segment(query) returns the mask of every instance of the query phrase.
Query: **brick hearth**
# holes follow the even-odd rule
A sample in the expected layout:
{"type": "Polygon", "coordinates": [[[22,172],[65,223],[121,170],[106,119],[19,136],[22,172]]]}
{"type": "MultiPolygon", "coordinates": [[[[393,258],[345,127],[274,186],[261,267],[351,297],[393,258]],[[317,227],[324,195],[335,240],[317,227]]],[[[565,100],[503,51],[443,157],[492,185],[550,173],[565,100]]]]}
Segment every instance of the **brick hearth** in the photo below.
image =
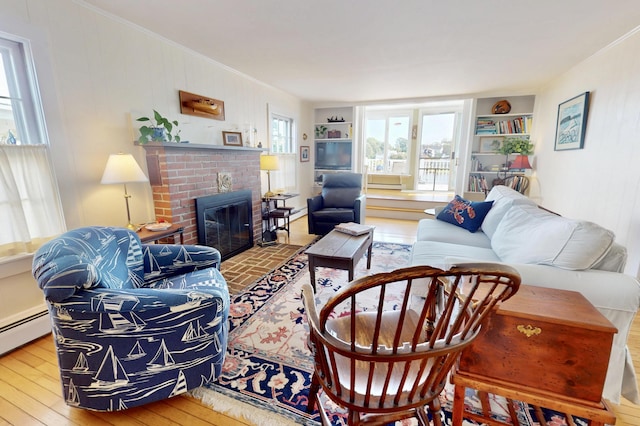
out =
{"type": "Polygon", "coordinates": [[[148,174],[153,193],[156,220],[164,219],[169,222],[182,225],[184,229],[184,244],[198,244],[195,198],[220,193],[218,183],[218,173],[230,173],[232,181],[232,191],[247,189],[252,190],[252,205],[254,242],[259,241],[261,230],[261,188],[259,159],[262,149],[198,144],[152,143],[145,145],[148,174]]]}

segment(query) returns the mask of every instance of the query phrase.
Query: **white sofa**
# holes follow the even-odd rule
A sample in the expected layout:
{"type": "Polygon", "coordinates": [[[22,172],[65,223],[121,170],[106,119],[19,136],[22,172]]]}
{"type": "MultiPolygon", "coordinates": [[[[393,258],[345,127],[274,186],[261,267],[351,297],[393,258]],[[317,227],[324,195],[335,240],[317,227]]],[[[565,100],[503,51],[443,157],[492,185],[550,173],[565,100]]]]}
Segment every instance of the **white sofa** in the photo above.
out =
{"type": "Polygon", "coordinates": [[[494,201],[484,219],[480,229],[473,233],[459,226],[437,219],[424,219],[419,222],[416,242],[412,248],[411,265],[428,265],[445,268],[457,263],[471,260],[506,263],[516,268],[521,275],[523,284],[581,292],[619,331],[614,338],[604,390],[603,397],[614,403],[619,403],[621,395],[636,404],[640,404],[636,377],[626,343],[632,322],[640,304],[640,285],[636,279],[622,273],[626,260],[626,249],[615,243],[613,233],[593,223],[564,218],[538,207],[533,201],[505,186],[495,186],[484,201],[494,201]]]}

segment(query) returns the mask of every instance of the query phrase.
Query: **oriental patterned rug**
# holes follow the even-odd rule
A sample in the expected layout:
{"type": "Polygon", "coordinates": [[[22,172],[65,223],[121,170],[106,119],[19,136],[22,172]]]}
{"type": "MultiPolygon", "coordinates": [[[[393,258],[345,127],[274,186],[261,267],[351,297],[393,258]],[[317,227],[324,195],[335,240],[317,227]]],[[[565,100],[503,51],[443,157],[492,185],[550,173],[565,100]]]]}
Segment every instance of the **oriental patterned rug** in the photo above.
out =
{"type": "MultiPolygon", "coordinates": [[[[216,382],[191,391],[191,395],[216,410],[239,418],[243,417],[256,425],[320,425],[318,412],[306,413],[308,393],[313,367],[311,355],[307,347],[307,326],[300,294],[302,282],[309,282],[307,258],[302,249],[281,266],[268,273],[237,295],[232,297],[229,317],[230,329],[227,353],[222,372],[216,382]]],[[[360,261],[355,270],[355,277],[393,270],[408,265],[411,245],[374,242],[372,267],[367,271],[365,258],[360,261]]],[[[347,282],[347,271],[318,267],[316,297],[321,301],[326,300],[342,285],[347,282]]],[[[325,408],[331,410],[330,417],[334,425],[346,425],[346,412],[321,395],[325,408]]],[[[496,418],[505,422],[508,417],[507,403],[503,398],[491,395],[491,406],[496,418]]],[[[445,425],[450,425],[453,389],[448,387],[441,397],[445,425]]],[[[525,404],[521,404],[517,410],[521,425],[536,426],[533,411],[525,404]]],[[[552,412],[544,412],[550,425],[558,426],[566,424],[564,417],[552,412]]],[[[467,391],[466,403],[471,407],[480,407],[480,402],[472,389],[467,391]]],[[[400,424],[405,425],[417,424],[412,419],[400,424]]],[[[575,418],[576,425],[587,424],[575,418]]],[[[465,425],[476,424],[465,420],[465,425]]]]}

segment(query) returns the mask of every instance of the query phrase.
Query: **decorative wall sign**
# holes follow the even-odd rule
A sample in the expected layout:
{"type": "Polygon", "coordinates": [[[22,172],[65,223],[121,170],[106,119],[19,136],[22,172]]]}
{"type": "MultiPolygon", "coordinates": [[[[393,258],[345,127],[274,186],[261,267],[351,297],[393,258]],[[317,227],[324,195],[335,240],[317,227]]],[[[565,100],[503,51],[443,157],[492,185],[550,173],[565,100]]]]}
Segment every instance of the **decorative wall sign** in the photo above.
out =
{"type": "Polygon", "coordinates": [[[180,105],[182,114],[191,115],[223,121],[225,120],[224,102],[220,100],[209,98],[203,96],[182,91],[179,91],[180,105]]]}
{"type": "Polygon", "coordinates": [[[232,179],[231,173],[225,172],[220,172],[217,174],[218,180],[218,189],[220,193],[231,192],[233,184],[232,179]]]}
{"type": "Polygon", "coordinates": [[[586,92],[559,104],[558,111],[555,144],[554,150],[560,150],[583,149],[584,141],[587,119],[589,99],[590,92],[586,92]]]}

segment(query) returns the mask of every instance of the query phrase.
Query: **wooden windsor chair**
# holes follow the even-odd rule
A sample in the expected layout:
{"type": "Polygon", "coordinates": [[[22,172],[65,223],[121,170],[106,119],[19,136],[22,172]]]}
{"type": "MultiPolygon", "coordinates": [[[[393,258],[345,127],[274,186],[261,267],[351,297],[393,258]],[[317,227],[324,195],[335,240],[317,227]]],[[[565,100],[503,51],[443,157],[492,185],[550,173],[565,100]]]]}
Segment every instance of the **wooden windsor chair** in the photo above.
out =
{"type": "Polygon", "coordinates": [[[342,288],[317,310],[313,288],[305,282],[302,290],[305,309],[309,325],[309,345],[314,357],[315,369],[311,386],[307,410],[311,412],[317,404],[324,425],[331,422],[318,397],[320,388],[333,401],[348,410],[348,425],[383,424],[416,416],[420,425],[429,425],[427,409],[434,419],[434,425],[441,426],[439,396],[460,353],[477,335],[485,318],[503,301],[514,295],[520,285],[520,277],[514,269],[505,265],[483,263],[461,265],[445,270],[424,266],[415,266],[356,279],[342,288]]]}

